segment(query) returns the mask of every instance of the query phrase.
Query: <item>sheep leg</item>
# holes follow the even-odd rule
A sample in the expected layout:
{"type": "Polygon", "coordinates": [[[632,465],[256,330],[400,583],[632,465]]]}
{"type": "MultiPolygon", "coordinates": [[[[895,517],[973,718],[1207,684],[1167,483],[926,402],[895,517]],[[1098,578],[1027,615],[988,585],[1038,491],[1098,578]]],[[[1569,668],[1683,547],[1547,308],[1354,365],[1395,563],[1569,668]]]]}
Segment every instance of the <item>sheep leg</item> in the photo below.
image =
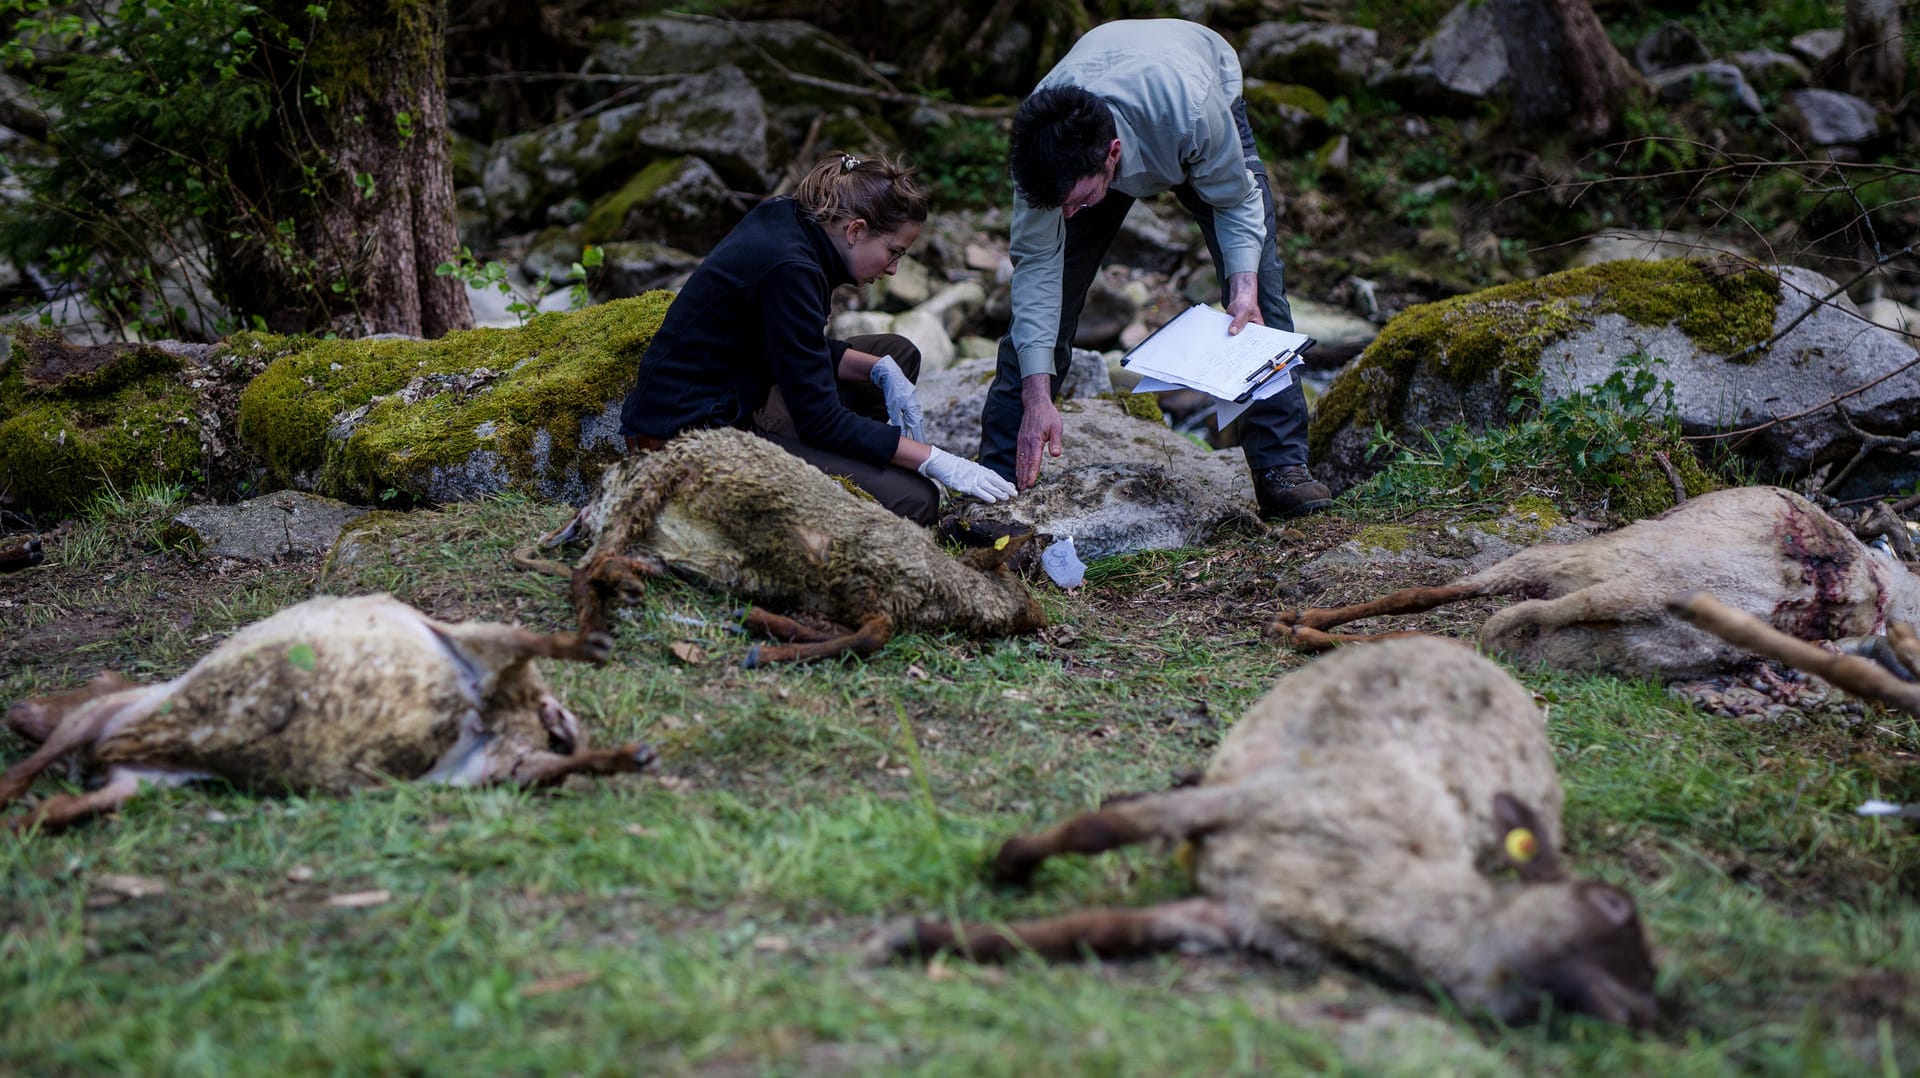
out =
{"type": "Polygon", "coordinates": [[[474,622],[453,624],[432,621],[433,628],[473,660],[492,669],[503,670],[517,662],[533,658],[547,658],[597,663],[605,662],[611,653],[612,639],[604,632],[570,632],[546,633],[498,623],[474,622]]]}
{"type": "Polygon", "coordinates": [[[1538,630],[1556,630],[1583,624],[1603,628],[1619,623],[1644,619],[1647,613],[1645,599],[1633,590],[1616,586],[1612,581],[1587,586],[1555,598],[1528,599],[1495,612],[1482,626],[1478,637],[1483,646],[1490,646],[1519,626],[1531,626],[1538,630]]]}
{"type": "Polygon", "coordinates": [[[45,559],[42,543],[39,537],[35,536],[0,546],[0,573],[9,573],[26,569],[39,564],[45,559]]]}
{"type": "MultiPolygon", "coordinates": [[[[1270,623],[1267,631],[1272,635],[1297,639],[1298,630],[1324,630],[1368,617],[1417,613],[1483,594],[1483,589],[1470,583],[1433,587],[1417,587],[1400,590],[1367,602],[1340,607],[1321,607],[1279,612],[1270,623]]],[[[1375,636],[1325,637],[1336,641],[1380,639],[1375,636]]]]}
{"type": "Polygon", "coordinates": [[[569,598],[577,614],[579,631],[583,636],[608,632],[607,604],[615,599],[625,603],[637,603],[645,593],[645,577],[664,575],[664,569],[650,560],[613,554],[603,554],[574,570],[569,583],[569,598]]]}
{"type": "Polygon", "coordinates": [[[849,635],[849,629],[837,626],[832,630],[819,629],[801,623],[785,616],[770,612],[755,606],[749,606],[742,612],[743,626],[746,630],[787,642],[822,642],[849,635]]]}
{"type": "Polygon", "coordinates": [[[1299,626],[1281,626],[1277,625],[1268,627],[1271,633],[1282,636],[1287,644],[1296,651],[1309,654],[1327,651],[1342,644],[1376,642],[1382,640],[1406,637],[1427,637],[1433,634],[1410,630],[1392,631],[1369,634],[1347,633],[1329,633],[1316,629],[1299,626]]]}
{"type": "Polygon", "coordinates": [[[750,648],[742,666],[749,669],[773,663],[806,661],[852,654],[864,657],[875,653],[890,640],[894,630],[891,617],[882,611],[867,616],[852,633],[820,641],[766,646],[756,645],[750,648]]]}
{"type": "Polygon", "coordinates": [[[107,783],[95,790],[79,794],[62,794],[46,798],[31,811],[6,823],[16,835],[37,829],[45,831],[62,828],[91,816],[114,810],[138,794],[143,785],[172,786],[215,777],[207,773],[152,767],[116,766],[110,770],[107,783]]]}
{"type": "Polygon", "coordinates": [[[1177,841],[1203,835],[1240,816],[1243,810],[1242,790],[1235,785],[1201,785],[1157,793],[1109,800],[1101,809],[1074,817],[1040,833],[1009,838],[998,851],[991,870],[999,881],[1026,884],[1040,864],[1050,857],[1068,853],[1091,854],[1157,838],[1177,841]]]}
{"type": "Polygon", "coordinates": [[[585,749],[565,755],[543,751],[528,752],[491,777],[489,781],[532,787],[555,785],[571,774],[590,774],[599,775],[641,772],[657,761],[657,753],[651,746],[640,743],[630,743],[619,747],[604,749],[585,749]]]}
{"type": "Polygon", "coordinates": [[[65,717],[87,702],[110,693],[134,687],[134,683],[113,671],[103,671],[92,678],[85,686],[65,692],[20,700],[7,710],[4,721],[17,735],[36,744],[45,742],[65,717]]]}
{"type": "Polygon", "coordinates": [[[917,921],[885,935],[876,948],[883,957],[895,959],[927,956],[943,952],[960,954],[979,962],[1007,961],[1026,951],[1048,959],[1070,958],[1089,953],[1102,958],[1131,956],[1175,949],[1186,951],[1223,950],[1234,946],[1240,933],[1235,932],[1231,913],[1224,904],[1212,898],[1194,897],[1140,909],[1089,909],[1058,916],[1011,923],[1003,927],[987,925],[955,925],[936,921],[917,921]]]}
{"type": "Polygon", "coordinates": [[[112,721],[133,721],[149,713],[171,692],[171,682],[125,690],[122,699],[113,694],[83,703],[59,717],[57,725],[35,752],[0,775],[0,805],[5,805],[22,795],[36,776],[57,760],[71,752],[94,743],[112,721]]]}
{"type": "Polygon", "coordinates": [[[17,835],[34,830],[52,830],[63,827],[89,816],[114,809],[137,794],[141,784],[138,775],[130,771],[116,769],[107,783],[96,790],[80,794],[63,794],[47,798],[31,811],[8,822],[8,828],[17,835]]]}

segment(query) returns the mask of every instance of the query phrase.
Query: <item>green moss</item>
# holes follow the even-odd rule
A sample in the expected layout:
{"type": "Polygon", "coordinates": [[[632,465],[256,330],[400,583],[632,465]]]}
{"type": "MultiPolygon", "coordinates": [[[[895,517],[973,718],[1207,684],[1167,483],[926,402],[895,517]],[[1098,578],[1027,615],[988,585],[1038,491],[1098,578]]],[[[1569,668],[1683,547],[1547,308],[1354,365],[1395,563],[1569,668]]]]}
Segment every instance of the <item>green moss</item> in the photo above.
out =
{"type": "Polygon", "coordinates": [[[1675,434],[1660,438],[1659,444],[1646,446],[1628,459],[1621,470],[1621,481],[1613,490],[1609,500],[1610,510],[1625,523],[1656,515],[1676,505],[1672,478],[1655,454],[1663,455],[1679,477],[1688,497],[1694,497],[1720,488],[1724,485],[1702,467],[1692,449],[1675,434]]]}
{"type": "Polygon", "coordinates": [[[1304,112],[1313,119],[1325,121],[1330,106],[1325,97],[1311,87],[1294,84],[1266,83],[1261,85],[1248,87],[1245,93],[1250,113],[1256,115],[1273,115],[1285,110],[1304,112]]]}
{"type": "Polygon", "coordinates": [[[433,70],[439,59],[433,52],[440,39],[433,31],[436,20],[434,4],[426,0],[389,0],[385,3],[334,5],[325,28],[306,43],[305,58],[310,77],[335,106],[379,100],[385,88],[376,82],[376,72],[433,70]]]}
{"type": "Polygon", "coordinates": [[[1565,522],[1565,516],[1551,500],[1536,494],[1517,498],[1508,506],[1508,515],[1533,526],[1544,532],[1565,522]]]}
{"type": "MultiPolygon", "coordinates": [[[[22,379],[12,384],[29,395],[83,398],[106,395],[154,374],[175,372],[183,365],[180,357],[148,345],[113,344],[85,346],[66,343],[55,331],[22,327],[12,333],[10,351],[22,379]]],[[[0,387],[0,401],[5,400],[6,389],[0,387]]],[[[7,407],[0,414],[12,412],[7,407]]]]}
{"type": "Polygon", "coordinates": [[[0,392],[0,479],[14,500],[31,511],[71,512],[82,505],[103,486],[126,490],[141,482],[195,483],[203,469],[196,395],[167,372],[158,372],[118,388],[112,395],[89,398],[53,397],[33,398],[19,392],[16,384],[0,392]]]}
{"type": "Polygon", "coordinates": [[[1405,553],[1413,543],[1413,530],[1409,527],[1400,525],[1378,524],[1363,528],[1355,536],[1353,542],[1363,548],[1389,551],[1395,553],[1405,553]]]}
{"type": "Polygon", "coordinates": [[[576,312],[543,314],[518,329],[483,329],[451,334],[437,341],[371,340],[304,342],[274,361],[241,395],[238,434],[281,480],[339,497],[366,500],[390,488],[420,498],[431,470],[459,464],[484,448],[496,451],[515,484],[528,484],[570,468],[587,470],[579,455],[579,424],[625,394],[641,356],[659,326],[673,294],[657,292],[576,312]],[[546,477],[534,475],[534,438],[542,429],[551,436],[546,477]],[[365,408],[349,433],[330,434],[344,417],[365,408]]]}
{"type": "Polygon", "coordinates": [[[1149,393],[1116,392],[1114,398],[1124,412],[1133,417],[1164,424],[1165,416],[1156,396],[1149,393]]]}
{"type": "Polygon", "coordinates": [[[619,238],[628,215],[634,206],[649,202],[661,187],[677,177],[687,162],[685,157],[674,157],[651,162],[617,191],[599,200],[591,209],[582,227],[581,238],[585,244],[600,244],[619,238]]]}
{"type": "Polygon", "coordinates": [[[1313,153],[1313,159],[1314,167],[1318,170],[1331,170],[1334,166],[1334,156],[1343,143],[1343,136],[1335,135],[1326,139],[1313,153]]]}
{"type": "Polygon", "coordinates": [[[1494,380],[1500,397],[1510,396],[1519,380],[1536,373],[1543,348],[1585,326],[1598,314],[1618,314],[1642,326],[1678,326],[1705,352],[1728,355],[1771,335],[1779,294],[1778,280],[1759,269],[1728,272],[1691,259],[1653,262],[1612,262],[1500,286],[1410,309],[1387,324],[1373,344],[1339,376],[1317,403],[1310,431],[1310,452],[1315,458],[1326,453],[1335,434],[1347,428],[1388,424],[1402,405],[1413,373],[1420,368],[1462,388],[1494,380]]]}

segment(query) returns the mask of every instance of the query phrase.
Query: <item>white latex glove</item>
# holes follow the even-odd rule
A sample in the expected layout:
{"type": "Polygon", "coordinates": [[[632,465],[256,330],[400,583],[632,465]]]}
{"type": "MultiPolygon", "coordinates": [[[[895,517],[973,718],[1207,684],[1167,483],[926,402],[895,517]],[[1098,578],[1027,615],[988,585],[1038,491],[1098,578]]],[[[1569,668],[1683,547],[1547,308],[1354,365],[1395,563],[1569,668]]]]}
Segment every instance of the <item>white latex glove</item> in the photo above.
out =
{"type": "Polygon", "coordinates": [[[1014,485],[991,470],[977,463],[946,452],[937,447],[930,447],[929,458],[918,469],[919,473],[959,493],[971,495],[989,503],[994,503],[1012,497],[1016,491],[1014,485]]]}
{"type": "Polygon", "coordinates": [[[879,357],[869,374],[870,379],[883,393],[890,423],[900,428],[903,435],[913,440],[924,441],[922,414],[915,387],[890,354],[879,357]]]}

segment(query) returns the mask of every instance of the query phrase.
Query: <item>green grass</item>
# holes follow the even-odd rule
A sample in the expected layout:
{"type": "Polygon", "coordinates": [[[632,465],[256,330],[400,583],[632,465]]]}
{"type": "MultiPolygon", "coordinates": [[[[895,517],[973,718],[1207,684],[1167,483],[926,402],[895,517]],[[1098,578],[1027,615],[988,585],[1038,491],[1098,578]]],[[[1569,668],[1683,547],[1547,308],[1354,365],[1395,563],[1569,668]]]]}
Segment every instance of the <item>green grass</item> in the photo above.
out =
{"type": "MultiPolygon", "coordinates": [[[[571,783],[551,793],[396,786],[342,799],[264,799],[213,784],[150,794],[81,830],[0,843],[0,1070],[22,1073],[766,1073],[1093,1074],[1898,1073],[1920,1066],[1920,1012],[1907,998],[1920,962],[1920,831],[1850,815],[1866,796],[1915,799],[1916,723],[1872,711],[1860,721],[1822,712],[1795,723],[1754,724],[1702,714],[1647,684],[1521,671],[1543,701],[1567,790],[1568,852],[1580,870],[1633,890],[1660,951],[1668,1025],[1642,1037],[1575,1019],[1510,1031],[1346,968],[1288,970],[1250,959],[1175,956],[1121,964],[870,966],[861,948],[872,932],[903,915],[1003,920],[1096,904],[1144,904],[1186,891],[1166,851],[1146,849],[1048,864],[1029,891],[987,884],[982,863],[1001,837],[1202,766],[1226,725],[1299,660],[1261,641],[1257,630],[1305,559],[1283,538],[1255,537],[1221,548],[1098,561],[1080,592],[1044,596],[1054,625],[1034,638],[980,643],[941,633],[901,636],[871,661],[745,672],[732,601],[668,584],[619,617],[615,660],[603,667],[546,664],[549,677],[600,743],[640,737],[661,747],[663,774],[571,783]],[[164,894],[117,895],[112,875],[163,881],[164,894]],[[388,891],[364,909],[329,905],[334,895],[388,891]],[[668,652],[676,641],[699,644],[708,660],[688,666],[668,652]]],[[[0,598],[71,611],[118,609],[128,620],[75,653],[16,653],[0,677],[5,699],[77,682],[98,666],[138,662],[143,678],[178,672],[222,633],[306,592],[317,576],[295,567],[231,575],[147,545],[134,518],[103,531],[83,569],[59,563],[0,581],[0,598]]],[[[389,590],[433,612],[559,628],[568,619],[559,581],[505,569],[506,551],[565,519],[566,508],[511,499],[400,518],[378,553],[318,577],[327,591],[389,590]]]]}

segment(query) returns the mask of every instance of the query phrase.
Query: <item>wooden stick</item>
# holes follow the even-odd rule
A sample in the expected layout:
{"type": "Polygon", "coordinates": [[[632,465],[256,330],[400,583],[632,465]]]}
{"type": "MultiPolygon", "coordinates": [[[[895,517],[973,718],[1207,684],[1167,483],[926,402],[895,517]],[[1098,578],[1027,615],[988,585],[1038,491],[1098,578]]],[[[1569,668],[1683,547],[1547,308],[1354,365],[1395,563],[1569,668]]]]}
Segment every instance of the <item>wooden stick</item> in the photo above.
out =
{"type": "Polygon", "coordinates": [[[1737,646],[1814,675],[1851,694],[1920,716],[1920,684],[1905,682],[1871,660],[1833,653],[1777,630],[1755,616],[1734,609],[1701,591],[1667,603],[1670,613],[1737,646]]]}
{"type": "Polygon", "coordinates": [[[1906,666],[1908,672],[1920,678],[1920,634],[1909,624],[1898,622],[1891,622],[1888,627],[1887,637],[1894,652],[1902,664],[1906,666]]]}

